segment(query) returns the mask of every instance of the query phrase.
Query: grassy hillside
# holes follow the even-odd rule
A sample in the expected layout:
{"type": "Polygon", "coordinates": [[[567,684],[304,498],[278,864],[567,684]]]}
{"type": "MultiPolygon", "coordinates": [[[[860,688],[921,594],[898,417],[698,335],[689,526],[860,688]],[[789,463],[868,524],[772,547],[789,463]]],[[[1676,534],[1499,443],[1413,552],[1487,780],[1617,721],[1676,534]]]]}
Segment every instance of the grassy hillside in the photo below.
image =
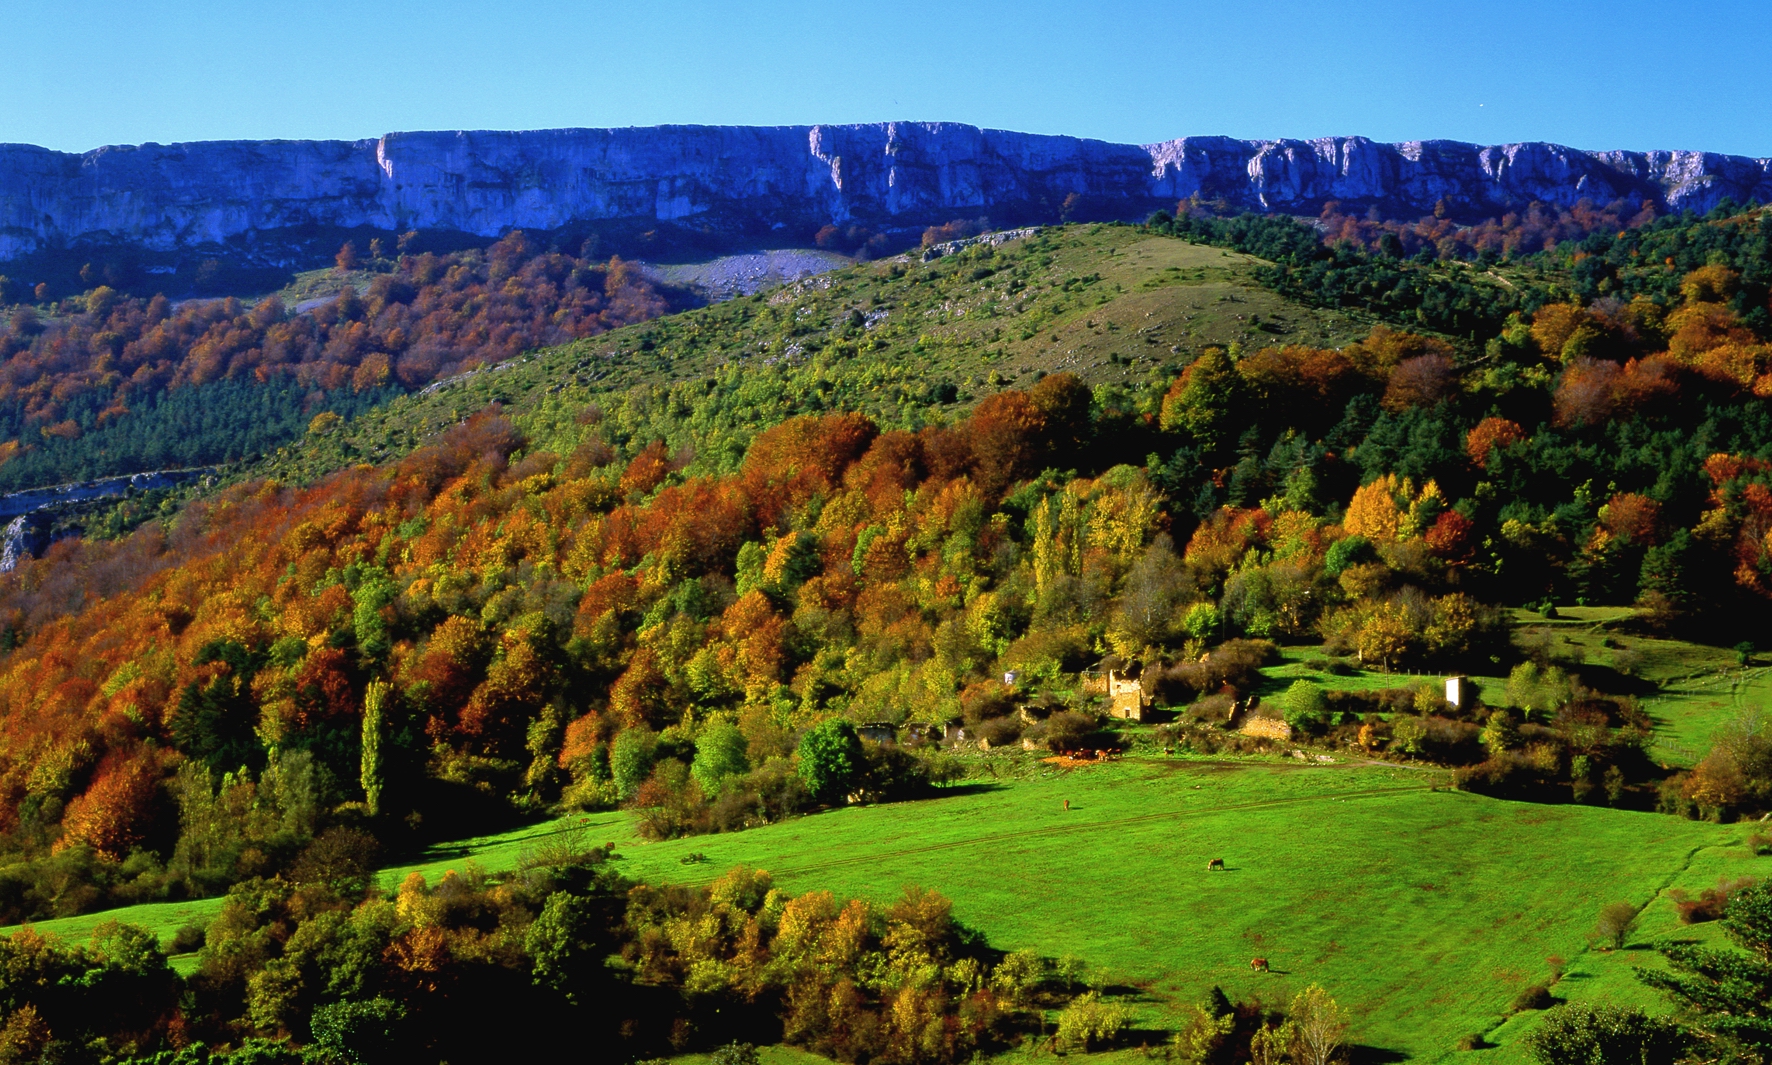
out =
{"type": "Polygon", "coordinates": [[[1134,227],[1104,225],[1047,230],[1033,239],[981,246],[925,263],[915,255],[858,265],[749,297],[699,309],[580,343],[542,350],[397,401],[355,419],[331,436],[288,448],[240,473],[306,481],[350,462],[397,456],[491,402],[500,402],[538,447],[568,451],[582,434],[582,415],[590,404],[603,411],[602,436],[618,447],[640,446],[653,437],[701,452],[695,470],[731,468],[754,431],[796,414],[842,409],[864,412],[885,427],[912,427],[956,415],[981,397],[1008,387],[1029,387],[1040,374],[1069,371],[1093,386],[1155,402],[1178,368],[1207,346],[1301,343],[1336,346],[1367,334],[1372,320],[1349,313],[1306,308],[1257,285],[1252,272],[1262,262],[1248,255],[1150,235],[1134,227]]]}
{"type": "Polygon", "coordinates": [[[1175,1026],[1182,1008],[1217,983],[1234,996],[1278,1001],[1319,980],[1356,1012],[1358,1042],[1427,1061],[1443,1060],[1461,1036],[1479,1031],[1508,1044],[1526,1029],[1526,1018],[1503,1025],[1510,1001],[1526,985],[1549,978],[1546,957],[1559,954],[1570,962],[1558,998],[1653,1005],[1657,996],[1633,984],[1627,966],[1645,960],[1640,948],[1622,957],[1589,951],[1587,938],[1601,904],[1622,899],[1645,907],[1643,943],[1693,933],[1675,923],[1666,889],[1709,887],[1719,875],[1772,872],[1772,860],[1751,857],[1741,842],[1748,831],[1614,811],[1512,804],[1431,788],[1432,776],[1392,767],[1234,766],[1149,760],[1009,781],[973,795],[900,806],[848,810],[735,835],[625,848],[624,873],[649,880],[706,880],[738,862],[768,869],[791,890],[821,889],[886,899],[907,882],[932,887],[955,898],[957,914],[1005,948],[1077,955],[1139,989],[1140,1008],[1154,1025],[1175,1026]],[[1254,955],[1268,956],[1276,974],[1249,972],[1254,955]],[[1227,859],[1227,873],[1204,871],[1213,856],[1227,859]],[[706,865],[680,865],[689,851],[707,855],[706,865]]]}
{"type": "MultiPolygon", "coordinates": [[[[1530,1012],[1510,1019],[1510,1001],[1527,985],[1549,979],[1553,954],[1568,964],[1553,992],[1562,1001],[1660,1006],[1656,996],[1634,982],[1629,967],[1655,961],[1647,946],[1672,939],[1712,939],[1711,927],[1678,925],[1667,891],[1710,887],[1720,877],[1772,873],[1772,858],[1753,858],[1742,843],[1748,830],[1603,809],[1515,804],[1449,791],[1435,771],[1384,765],[1305,766],[1253,759],[1208,761],[1146,757],[1068,772],[1002,755],[993,760],[998,779],[922,802],[841,810],[737,834],[655,843],[638,838],[626,813],[590,815],[451,845],[380,874],[389,891],[414,870],[433,882],[472,861],[491,871],[507,870],[553,834],[582,831],[591,842],[615,841],[622,874],[644,882],[707,883],[738,863],[767,869],[787,891],[827,890],[887,903],[909,882],[938,890],[955,900],[957,916],[1000,947],[1082,957],[1109,984],[1127,984],[1142,1027],[1173,1028],[1187,1006],[1216,983],[1236,997],[1282,1003],[1311,982],[1322,982],[1354,1012],[1357,1043],[1420,1061],[1462,1060],[1452,1049],[1461,1036],[1479,1032],[1504,1049],[1494,1060],[1524,1061],[1516,1043],[1537,1018],[1530,1012]],[[1640,931],[1622,954],[1594,950],[1587,941],[1599,907],[1616,900],[1643,907],[1640,931]],[[1274,973],[1251,973],[1249,957],[1269,957],[1274,973]],[[1226,872],[1205,872],[1214,857],[1226,858],[1226,872]]],[[[177,906],[138,907],[112,914],[168,937],[180,926],[218,913],[220,899],[177,906]]],[[[98,918],[42,922],[37,929],[81,937],[98,918]]]]}

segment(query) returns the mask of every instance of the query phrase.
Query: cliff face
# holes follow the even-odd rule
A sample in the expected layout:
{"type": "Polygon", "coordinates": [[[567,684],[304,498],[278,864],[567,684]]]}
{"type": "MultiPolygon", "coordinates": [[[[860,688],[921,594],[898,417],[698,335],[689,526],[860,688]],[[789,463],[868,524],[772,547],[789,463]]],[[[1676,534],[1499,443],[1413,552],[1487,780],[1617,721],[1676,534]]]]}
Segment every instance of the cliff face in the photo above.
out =
{"type": "Polygon", "coordinates": [[[1443,141],[1385,144],[1357,138],[1262,142],[1200,136],[1140,147],[933,122],[801,127],[667,127],[516,132],[398,133],[367,141],[241,141],[103,148],[78,156],[25,145],[0,145],[0,261],[51,247],[124,243],[161,251],[248,244],[278,231],[324,229],[439,230],[491,237],[513,227],[548,230],[575,224],[621,221],[666,223],[713,234],[801,236],[829,222],[902,229],[987,213],[994,221],[1052,220],[1073,192],[1089,215],[1132,217],[1197,193],[1256,210],[1314,212],[1328,199],[1422,214],[1445,197],[1461,215],[1485,216],[1536,200],[1558,205],[1629,198],[1671,209],[1707,210],[1724,197],[1772,201],[1772,161],[1693,152],[1585,152],[1542,142],[1486,147],[1443,141]]]}

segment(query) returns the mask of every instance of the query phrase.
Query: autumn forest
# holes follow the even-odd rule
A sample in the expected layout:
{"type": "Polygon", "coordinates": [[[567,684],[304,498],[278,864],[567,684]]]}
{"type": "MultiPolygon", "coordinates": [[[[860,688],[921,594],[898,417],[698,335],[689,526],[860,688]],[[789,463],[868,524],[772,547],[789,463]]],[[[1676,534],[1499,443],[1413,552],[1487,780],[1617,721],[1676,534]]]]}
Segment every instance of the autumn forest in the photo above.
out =
{"type": "MultiPolygon", "coordinates": [[[[18,488],[180,464],[224,471],[157,510],[129,505],[0,578],[0,922],[44,921],[140,904],[226,899],[176,950],[127,922],[75,943],[24,930],[0,942],[0,1056],[57,1061],[382,1061],[400,1032],[436,1053],[498,1054],[467,1016],[504,1009],[541,1038],[606,1038],[630,1059],[786,1044],[847,1062],[956,1062],[1013,1048],[1130,1046],[1135,1025],[1104,983],[1037,951],[998,949],[920,886],[885,901],[782,888],[760,869],[721,870],[691,885],[634,882],[604,841],[569,832],[513,869],[378,883],[375,870],[440,842],[619,811],[642,841],[705,840],[987,787],[983,758],[1009,751],[1032,768],[1123,757],[1338,758],[1444,774],[1445,787],[1503,802],[1634,810],[1644,817],[1728,824],[1772,812],[1772,729],[1749,722],[1679,761],[1660,754],[1642,655],[1577,663],[1521,627],[1594,607],[1621,608],[1617,638],[1759,653],[1772,596],[1772,216],[1752,204],[1663,218],[1636,203],[1524,212],[1479,225],[1339,213],[1312,220],[1234,214],[1194,200],[1139,223],[1053,226],[1016,241],[890,256],[719,306],[522,233],[451,255],[343,248],[314,307],[270,297],[181,300],[110,290],[11,305],[0,338],[0,484],[18,488]],[[1100,676],[1136,679],[1140,722],[1109,714],[1100,676]],[[203,407],[251,401],[260,413],[164,438],[203,407]],[[1180,333],[1150,334],[1165,300],[1207,290],[1180,333]],[[1478,677],[1481,697],[1455,701],[1425,677],[1478,677]],[[538,349],[610,372],[553,374],[538,349]],[[1211,253],[1134,275],[1118,264],[1211,253]]],[[[1188,1062],[1299,1059],[1334,990],[1301,981],[1283,996],[1214,999],[1147,1044],[1188,1062]]],[[[1652,1038],[1765,1053],[1771,1021],[1737,1031],[1648,1019],[1652,1038]]],[[[1670,971],[1701,979],[1715,959],[1674,952],[1670,971]]]]}

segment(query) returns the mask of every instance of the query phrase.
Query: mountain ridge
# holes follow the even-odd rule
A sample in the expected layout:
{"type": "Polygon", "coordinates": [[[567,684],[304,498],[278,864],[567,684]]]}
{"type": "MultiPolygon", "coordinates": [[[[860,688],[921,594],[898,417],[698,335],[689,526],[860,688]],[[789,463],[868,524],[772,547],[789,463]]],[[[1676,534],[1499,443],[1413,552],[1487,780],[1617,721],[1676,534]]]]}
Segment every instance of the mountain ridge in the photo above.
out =
{"type": "Polygon", "coordinates": [[[1706,211],[1723,199],[1772,201],[1772,160],[1690,151],[1586,151],[1538,141],[1486,146],[1441,140],[1383,143],[1361,137],[1261,140],[1206,136],[1135,145],[944,123],[891,123],[759,127],[673,126],[527,131],[408,132],[354,141],[220,141],[102,147],[79,155],[19,144],[0,145],[0,262],[56,248],[124,244],[164,253],[216,246],[261,262],[285,262],[288,248],[275,233],[323,230],[434,230],[491,238],[513,228],[549,231],[626,222],[673,227],[730,243],[772,234],[807,240],[826,224],[903,232],[977,213],[1003,224],[1073,217],[1134,217],[1194,196],[1252,210],[1312,214],[1330,199],[1404,215],[1427,213],[1443,200],[1454,216],[1487,217],[1537,201],[1567,208],[1580,200],[1652,202],[1658,209],[1706,211]]]}

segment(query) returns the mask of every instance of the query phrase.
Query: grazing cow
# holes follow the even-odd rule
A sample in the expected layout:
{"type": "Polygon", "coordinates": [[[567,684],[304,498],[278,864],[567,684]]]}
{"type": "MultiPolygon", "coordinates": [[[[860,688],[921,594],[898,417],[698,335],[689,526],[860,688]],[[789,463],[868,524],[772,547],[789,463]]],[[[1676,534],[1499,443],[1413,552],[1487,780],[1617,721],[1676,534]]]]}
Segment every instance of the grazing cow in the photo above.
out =
{"type": "Polygon", "coordinates": [[[1270,970],[1268,959],[1264,957],[1258,957],[1252,959],[1250,963],[1252,970],[1256,972],[1269,972],[1270,970]]]}
{"type": "Polygon", "coordinates": [[[1221,858],[1215,858],[1210,860],[1207,867],[1207,871],[1220,870],[1226,870],[1225,860],[1221,858]]]}

